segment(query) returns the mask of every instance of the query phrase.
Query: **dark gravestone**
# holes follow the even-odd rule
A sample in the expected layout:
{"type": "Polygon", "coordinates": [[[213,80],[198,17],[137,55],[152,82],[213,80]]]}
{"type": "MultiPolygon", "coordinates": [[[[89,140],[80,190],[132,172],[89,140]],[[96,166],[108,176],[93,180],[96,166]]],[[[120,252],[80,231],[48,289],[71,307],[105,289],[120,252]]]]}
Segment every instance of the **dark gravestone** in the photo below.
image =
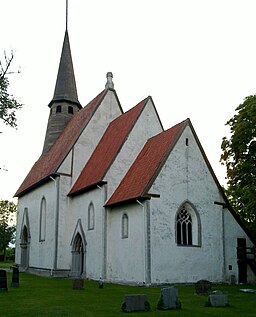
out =
{"type": "Polygon", "coordinates": [[[129,295],[125,295],[125,300],[122,306],[122,311],[125,312],[145,311],[149,311],[150,310],[150,306],[146,295],[144,294],[133,294],[129,295]]]}
{"type": "Polygon", "coordinates": [[[12,281],[11,286],[14,287],[19,287],[19,270],[17,266],[13,266],[12,269],[13,270],[12,277],[12,281]]]}
{"type": "Polygon", "coordinates": [[[171,287],[173,288],[162,288],[161,291],[160,298],[157,305],[157,309],[162,310],[166,310],[179,309],[181,308],[181,304],[178,297],[178,290],[179,289],[171,287]]]}
{"type": "Polygon", "coordinates": [[[210,282],[207,280],[200,280],[195,284],[195,288],[196,294],[202,295],[206,295],[211,293],[211,282],[210,282]]]}
{"type": "Polygon", "coordinates": [[[84,287],[84,280],[82,279],[73,279],[73,289],[78,290],[82,290],[84,287]]]}
{"type": "Polygon", "coordinates": [[[104,285],[104,282],[102,278],[100,278],[99,281],[99,288],[102,289],[103,289],[104,285]]]}
{"type": "Polygon", "coordinates": [[[7,284],[7,275],[5,270],[0,270],[0,291],[8,291],[7,284]]]}

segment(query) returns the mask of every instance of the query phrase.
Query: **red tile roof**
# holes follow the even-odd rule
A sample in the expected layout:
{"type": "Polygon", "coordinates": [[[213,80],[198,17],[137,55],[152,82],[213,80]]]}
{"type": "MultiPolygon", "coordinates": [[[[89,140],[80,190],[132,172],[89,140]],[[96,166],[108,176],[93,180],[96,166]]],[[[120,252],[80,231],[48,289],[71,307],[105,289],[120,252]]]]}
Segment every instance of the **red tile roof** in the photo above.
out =
{"type": "Polygon", "coordinates": [[[41,155],[37,162],[35,163],[23,182],[15,194],[16,198],[21,196],[38,185],[44,182],[49,179],[49,176],[54,175],[65,158],[70,151],[74,144],[85,127],[88,123],[107,92],[107,90],[103,90],[100,94],[95,97],[87,106],[75,114],[69,122],[59,137],[49,150],[45,155],[41,155]]]}
{"type": "Polygon", "coordinates": [[[185,127],[190,121],[188,119],[149,139],[120,184],[116,190],[107,202],[105,206],[112,206],[121,203],[140,198],[147,198],[148,191],[159,172],[177,141],[185,127]]]}
{"type": "Polygon", "coordinates": [[[92,155],[86,164],[83,170],[74,185],[69,194],[70,195],[75,195],[85,191],[93,187],[102,182],[105,175],[114,159],[120,150],[122,146],[148,101],[152,97],[148,97],[142,101],[134,107],[111,122],[92,155]]]}

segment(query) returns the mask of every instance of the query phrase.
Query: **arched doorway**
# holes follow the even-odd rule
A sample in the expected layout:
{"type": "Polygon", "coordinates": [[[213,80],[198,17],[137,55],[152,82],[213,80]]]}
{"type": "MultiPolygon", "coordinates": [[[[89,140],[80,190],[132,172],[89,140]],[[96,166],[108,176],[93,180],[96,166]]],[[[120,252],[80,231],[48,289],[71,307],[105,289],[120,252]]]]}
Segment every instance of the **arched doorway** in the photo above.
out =
{"type": "Polygon", "coordinates": [[[20,248],[21,246],[21,266],[23,269],[27,269],[29,265],[29,255],[28,238],[28,229],[26,225],[24,225],[22,230],[21,239],[20,248]]]}
{"type": "Polygon", "coordinates": [[[85,254],[84,245],[80,233],[77,233],[74,240],[72,248],[72,267],[71,272],[72,276],[80,276],[84,275],[84,262],[85,264],[84,258],[85,254]]]}

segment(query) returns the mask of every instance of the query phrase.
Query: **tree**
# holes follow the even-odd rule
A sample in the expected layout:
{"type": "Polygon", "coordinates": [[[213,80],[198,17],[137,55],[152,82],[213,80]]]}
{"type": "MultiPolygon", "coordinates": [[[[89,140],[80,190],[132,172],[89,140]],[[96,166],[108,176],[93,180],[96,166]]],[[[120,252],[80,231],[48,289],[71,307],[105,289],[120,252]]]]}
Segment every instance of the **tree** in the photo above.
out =
{"type": "Polygon", "coordinates": [[[12,127],[16,127],[17,125],[16,110],[22,108],[22,104],[19,103],[13,96],[8,93],[9,81],[7,77],[7,75],[11,73],[9,70],[14,57],[14,53],[12,51],[10,57],[7,56],[6,52],[4,52],[4,62],[0,60],[0,119],[2,119],[4,123],[11,126],[12,127]]]}
{"type": "Polygon", "coordinates": [[[256,95],[252,95],[245,98],[243,103],[236,108],[237,113],[225,124],[230,126],[230,130],[231,134],[230,138],[224,137],[221,145],[222,153],[220,161],[226,165],[228,185],[226,192],[230,202],[246,226],[256,238],[256,95]]]}
{"type": "Polygon", "coordinates": [[[9,244],[14,242],[14,236],[16,229],[14,223],[13,225],[15,215],[17,211],[17,207],[14,203],[7,200],[0,200],[0,252],[3,256],[5,262],[6,258],[6,249],[8,248],[9,244]]]}

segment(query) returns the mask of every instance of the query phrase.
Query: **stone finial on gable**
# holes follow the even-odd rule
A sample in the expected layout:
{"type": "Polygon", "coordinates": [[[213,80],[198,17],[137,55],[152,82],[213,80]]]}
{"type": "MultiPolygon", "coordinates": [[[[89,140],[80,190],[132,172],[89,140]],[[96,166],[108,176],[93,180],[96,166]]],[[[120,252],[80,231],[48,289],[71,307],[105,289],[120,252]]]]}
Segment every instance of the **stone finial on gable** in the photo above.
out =
{"type": "Polygon", "coordinates": [[[112,88],[110,89],[114,89],[114,84],[112,80],[113,76],[112,72],[108,72],[106,76],[107,78],[107,83],[106,81],[105,89],[112,88]]]}

